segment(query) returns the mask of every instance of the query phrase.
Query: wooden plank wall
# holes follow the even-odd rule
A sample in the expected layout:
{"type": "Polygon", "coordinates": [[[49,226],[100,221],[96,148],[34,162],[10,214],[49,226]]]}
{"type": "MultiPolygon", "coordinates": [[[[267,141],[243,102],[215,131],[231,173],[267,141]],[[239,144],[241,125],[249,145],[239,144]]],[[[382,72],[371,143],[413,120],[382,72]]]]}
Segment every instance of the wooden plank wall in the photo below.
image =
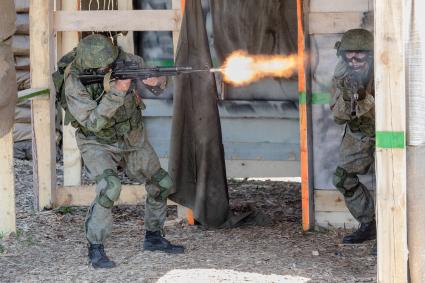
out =
{"type": "MultiPolygon", "coordinates": [[[[313,129],[313,152],[314,168],[315,208],[316,224],[321,226],[348,227],[355,227],[357,223],[345,207],[345,203],[339,201],[342,197],[335,189],[332,183],[332,176],[338,161],[338,150],[344,128],[335,124],[329,107],[331,80],[337,60],[336,51],[334,47],[336,41],[340,40],[342,33],[349,29],[356,28],[363,28],[373,31],[373,0],[344,0],[340,1],[322,0],[310,0],[308,15],[310,47],[311,79],[311,90],[313,129]],[[323,202],[325,196],[330,199],[323,202]]],[[[360,177],[362,181],[372,190],[375,186],[372,169],[368,175],[360,177]]]]}

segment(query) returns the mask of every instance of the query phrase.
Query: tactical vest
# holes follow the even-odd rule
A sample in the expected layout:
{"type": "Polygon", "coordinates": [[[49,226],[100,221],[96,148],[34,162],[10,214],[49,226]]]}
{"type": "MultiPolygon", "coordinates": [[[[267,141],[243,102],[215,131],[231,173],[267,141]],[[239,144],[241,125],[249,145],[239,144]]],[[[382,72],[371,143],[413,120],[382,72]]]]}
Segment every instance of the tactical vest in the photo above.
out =
{"type": "MultiPolygon", "coordinates": [[[[89,138],[94,137],[99,143],[111,144],[118,141],[129,134],[133,129],[143,128],[142,121],[141,107],[136,100],[136,88],[133,82],[124,100],[124,105],[118,108],[114,115],[108,121],[108,122],[100,132],[93,132],[82,126],[75,120],[71,124],[73,127],[78,128],[83,135],[89,138]]],[[[104,91],[102,84],[94,84],[86,87],[88,92],[92,95],[92,99],[96,101],[100,101],[104,91]]]]}
{"type": "MultiPolygon", "coordinates": [[[[114,115],[108,122],[102,130],[96,133],[91,131],[79,124],[69,111],[68,108],[65,95],[64,79],[66,70],[74,60],[76,55],[75,49],[62,57],[57,64],[58,70],[52,74],[52,76],[56,91],[56,99],[65,112],[64,124],[66,125],[70,124],[75,128],[79,129],[82,134],[88,138],[95,138],[98,142],[106,144],[113,144],[128,134],[131,130],[143,127],[141,110],[144,109],[144,105],[142,101],[135,100],[137,95],[135,82],[132,84],[125,98],[123,106],[119,107],[114,115]]],[[[93,84],[85,87],[91,95],[93,100],[99,102],[104,94],[104,90],[102,84],[93,84]]]]}

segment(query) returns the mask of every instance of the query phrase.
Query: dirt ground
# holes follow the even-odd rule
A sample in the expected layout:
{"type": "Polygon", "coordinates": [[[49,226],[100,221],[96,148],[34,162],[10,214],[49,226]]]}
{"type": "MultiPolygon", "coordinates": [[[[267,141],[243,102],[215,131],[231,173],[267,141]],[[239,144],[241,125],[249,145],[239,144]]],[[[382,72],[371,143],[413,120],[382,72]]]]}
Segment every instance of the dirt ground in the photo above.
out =
{"type": "Polygon", "coordinates": [[[225,230],[207,230],[199,226],[189,226],[183,222],[176,221],[176,208],[170,206],[166,230],[167,238],[173,242],[185,245],[188,251],[183,255],[170,255],[142,251],[143,231],[143,206],[131,207],[122,206],[113,208],[115,220],[112,237],[106,242],[106,249],[109,256],[119,264],[117,268],[110,270],[95,270],[88,265],[86,243],[83,230],[85,208],[64,208],[57,210],[38,212],[33,211],[32,174],[32,163],[25,161],[16,160],[17,210],[18,232],[9,236],[0,235],[0,282],[307,282],[376,282],[376,258],[370,255],[373,241],[363,245],[345,246],[339,244],[342,236],[351,231],[321,229],[315,232],[303,233],[301,227],[300,185],[296,183],[264,181],[229,181],[231,201],[232,206],[239,211],[248,204],[260,209],[272,218],[273,224],[267,227],[252,226],[225,230]]]}

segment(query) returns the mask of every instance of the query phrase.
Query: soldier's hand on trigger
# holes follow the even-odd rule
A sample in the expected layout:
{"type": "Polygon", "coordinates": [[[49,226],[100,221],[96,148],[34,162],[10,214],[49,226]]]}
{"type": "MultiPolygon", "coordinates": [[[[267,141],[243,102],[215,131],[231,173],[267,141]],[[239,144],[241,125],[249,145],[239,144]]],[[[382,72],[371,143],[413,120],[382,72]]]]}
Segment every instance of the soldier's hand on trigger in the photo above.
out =
{"type": "Polygon", "coordinates": [[[362,87],[363,88],[359,88],[357,92],[358,94],[358,100],[362,100],[365,99],[366,95],[366,90],[362,87]]]}
{"type": "Polygon", "coordinates": [[[164,85],[166,81],[166,77],[164,76],[160,76],[162,77],[154,77],[148,78],[144,80],[143,79],[143,83],[149,86],[154,87],[158,86],[162,86],[164,85]]]}
{"type": "Polygon", "coordinates": [[[128,93],[127,92],[131,84],[131,79],[128,79],[124,80],[116,80],[115,83],[115,88],[119,91],[124,93],[128,93]]]}

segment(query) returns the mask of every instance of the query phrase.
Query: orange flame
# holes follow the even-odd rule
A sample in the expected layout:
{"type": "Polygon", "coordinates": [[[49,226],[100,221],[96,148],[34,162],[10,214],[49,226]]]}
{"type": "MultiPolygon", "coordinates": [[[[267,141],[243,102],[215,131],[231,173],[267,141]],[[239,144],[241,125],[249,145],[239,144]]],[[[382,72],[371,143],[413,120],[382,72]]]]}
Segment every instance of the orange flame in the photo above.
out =
{"type": "Polygon", "coordinates": [[[272,77],[289,78],[295,73],[297,65],[297,59],[296,55],[291,55],[287,56],[281,55],[250,55],[245,51],[239,50],[233,52],[225,61],[221,69],[221,71],[224,76],[224,81],[236,86],[243,86],[266,77],[272,77]]]}

